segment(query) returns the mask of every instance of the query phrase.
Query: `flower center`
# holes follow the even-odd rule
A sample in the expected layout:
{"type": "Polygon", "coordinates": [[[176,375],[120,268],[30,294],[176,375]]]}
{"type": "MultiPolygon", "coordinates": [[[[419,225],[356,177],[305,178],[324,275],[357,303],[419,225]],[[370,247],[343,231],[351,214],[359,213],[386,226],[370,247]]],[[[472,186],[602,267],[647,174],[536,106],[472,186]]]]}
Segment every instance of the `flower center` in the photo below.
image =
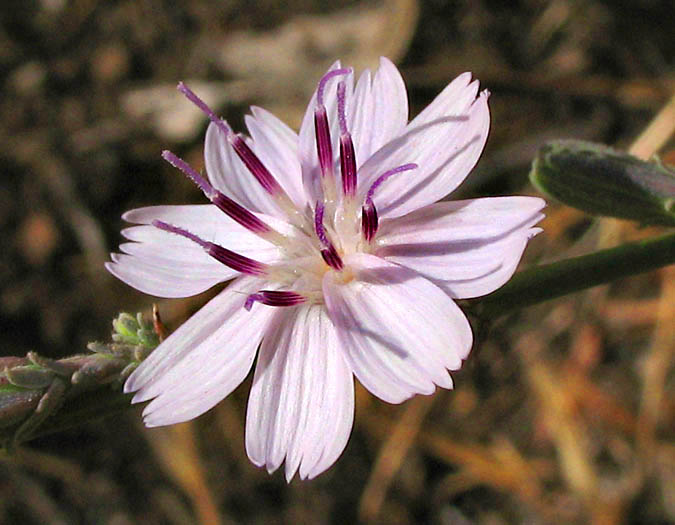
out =
{"type": "Polygon", "coordinates": [[[336,178],[332,139],[324,97],[327,84],[333,78],[351,74],[351,69],[344,68],[330,71],[319,81],[314,112],[316,147],[321,180],[322,198],[315,203],[312,215],[300,210],[242,137],[237,134],[182,82],[177,88],[208,116],[258,183],[286,216],[293,232],[281,233],[250,211],[211,186],[209,182],[185,162],[169,151],[163,152],[163,158],[187,175],[219,209],[246,229],[278,247],[283,256],[275,265],[259,262],[202,239],[185,229],[160,221],[152,221],[155,227],[184,237],[200,245],[210,256],[238,272],[263,278],[272,287],[281,289],[263,290],[249,296],[244,304],[249,311],[256,301],[271,306],[292,306],[306,302],[323,303],[322,282],[325,273],[332,271],[337,282],[347,283],[354,278],[353,273],[344,263],[344,257],[352,253],[372,251],[378,229],[379,218],[373,198],[376,190],[384,181],[393,175],[417,168],[416,164],[405,164],[386,171],[373,182],[360,204],[358,200],[357,160],[355,148],[348,126],[346,87],[344,79],[337,83],[337,119],[339,127],[339,150],[340,182],[336,178]]]}

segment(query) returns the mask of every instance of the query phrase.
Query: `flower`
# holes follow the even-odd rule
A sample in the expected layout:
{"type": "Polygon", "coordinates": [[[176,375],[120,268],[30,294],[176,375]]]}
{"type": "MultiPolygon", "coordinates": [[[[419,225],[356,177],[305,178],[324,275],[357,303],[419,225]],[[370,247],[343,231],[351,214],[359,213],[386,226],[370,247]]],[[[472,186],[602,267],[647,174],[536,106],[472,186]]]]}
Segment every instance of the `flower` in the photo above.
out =
{"type": "Polygon", "coordinates": [[[364,72],[354,87],[353,72],[336,63],[320,81],[297,134],[267,111],[254,107],[246,120],[250,138],[236,133],[182,83],[178,88],[212,119],[206,134],[205,161],[208,180],[169,151],[163,157],[191,178],[211,201],[211,205],[157,206],[128,211],[122,218],[137,225],[122,231],[127,240],[106,268],[118,278],[141,291],[161,297],[184,297],[199,293],[223,281],[237,279],[172,334],[129,377],[124,391],[136,392],[133,402],[152,400],[144,410],[144,422],[149,427],[178,423],[201,415],[233,391],[249,373],[257,352],[258,356],[246,416],[246,450],[252,462],[273,472],[285,461],[286,478],[313,478],[333,464],[345,447],[353,424],[354,400],[353,375],[379,399],[397,404],[416,394],[432,394],[436,387],[453,388],[449,371],[458,370],[472,347],[471,326],[453,299],[487,295],[510,279],[539,220],[545,201],[532,197],[501,197],[436,203],[459,185],[477,162],[486,141],[489,125],[488,95],[467,72],[454,79],[410,124],[404,83],[395,65],[383,58],[376,73],[364,72]]]}

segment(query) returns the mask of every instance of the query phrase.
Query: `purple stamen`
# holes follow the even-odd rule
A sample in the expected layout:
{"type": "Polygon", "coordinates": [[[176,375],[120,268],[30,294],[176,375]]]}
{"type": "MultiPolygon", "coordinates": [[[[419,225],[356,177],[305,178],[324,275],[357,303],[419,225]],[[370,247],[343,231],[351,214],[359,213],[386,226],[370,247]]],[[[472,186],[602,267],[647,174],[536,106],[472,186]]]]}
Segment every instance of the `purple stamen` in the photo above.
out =
{"type": "Polygon", "coordinates": [[[338,120],[341,134],[340,137],[340,162],[342,178],[343,195],[352,197],[356,194],[357,177],[357,173],[355,153],[353,142],[350,134],[347,128],[346,117],[346,110],[345,106],[346,100],[345,90],[346,90],[345,84],[342,80],[338,85],[337,100],[338,120]]]}
{"type": "Polygon", "coordinates": [[[178,157],[170,151],[166,150],[162,152],[162,158],[185,174],[190,179],[201,189],[206,196],[210,199],[216,194],[216,190],[210,185],[208,181],[204,178],[186,162],[182,159],[178,157]]]}
{"type": "Polygon", "coordinates": [[[375,191],[382,183],[392,175],[417,168],[419,166],[413,162],[408,164],[402,165],[387,171],[381,175],[373,182],[366,195],[364,204],[362,208],[362,232],[364,239],[368,242],[372,242],[379,227],[379,221],[376,207],[372,199],[375,191]]]}
{"type": "Polygon", "coordinates": [[[326,247],[330,245],[330,241],[327,237],[323,224],[323,220],[325,208],[323,204],[317,201],[315,208],[315,230],[319,239],[322,245],[326,247]]]}
{"type": "Polygon", "coordinates": [[[316,109],[314,114],[315,124],[315,132],[318,158],[322,176],[325,177],[333,175],[333,153],[328,120],[325,106],[319,105],[316,109]]]}
{"type": "Polygon", "coordinates": [[[328,266],[340,272],[344,267],[343,262],[332,243],[329,248],[321,250],[322,257],[328,266]]]}
{"type": "Polygon", "coordinates": [[[419,166],[414,163],[409,163],[397,167],[387,171],[378,177],[373,183],[369,189],[367,193],[365,201],[372,200],[375,190],[387,179],[391,176],[395,174],[414,169],[415,169],[419,166]]]}
{"type": "Polygon", "coordinates": [[[330,79],[340,75],[345,75],[351,73],[351,68],[343,68],[333,70],[324,75],[319,82],[317,90],[316,104],[317,104],[314,115],[315,125],[315,132],[318,158],[322,176],[332,178],[333,174],[333,151],[327,114],[323,98],[326,85],[330,79]]]}
{"type": "Polygon", "coordinates": [[[367,242],[371,242],[374,238],[378,228],[378,215],[372,199],[368,198],[362,209],[362,233],[364,238],[367,242]]]}
{"type": "Polygon", "coordinates": [[[263,234],[271,232],[272,228],[249,211],[211,186],[208,181],[204,178],[186,162],[169,151],[164,151],[161,156],[168,162],[181,171],[197,185],[204,193],[210,201],[231,218],[244,227],[256,234],[263,234]]]}
{"type": "Polygon", "coordinates": [[[238,254],[216,244],[204,240],[192,233],[184,229],[159,220],[153,220],[152,225],[159,229],[182,236],[194,242],[199,245],[212,257],[228,267],[245,274],[257,276],[262,276],[267,274],[268,265],[254,260],[242,255],[238,254]]]}
{"type": "Polygon", "coordinates": [[[354,146],[350,134],[343,134],[340,138],[340,162],[342,178],[343,195],[352,197],[356,194],[357,180],[357,172],[354,146]]]}
{"type": "Polygon", "coordinates": [[[348,131],[346,121],[346,86],[344,81],[339,81],[337,88],[337,101],[338,121],[341,134],[344,135],[348,134],[348,131]]]}
{"type": "Polygon", "coordinates": [[[336,76],[346,75],[352,72],[352,68],[338,68],[340,69],[335,69],[328,72],[320,79],[317,90],[317,95],[316,100],[318,105],[323,105],[324,102],[323,97],[326,85],[328,81],[336,76]]]}
{"type": "Polygon", "coordinates": [[[167,232],[176,234],[186,238],[194,242],[199,245],[206,250],[209,248],[210,243],[202,239],[196,235],[184,229],[165,222],[158,220],[153,220],[151,224],[155,227],[162,230],[167,232]]]}
{"type": "Polygon", "coordinates": [[[212,109],[182,82],[178,84],[178,90],[182,93],[193,103],[209,117],[227,137],[236,153],[265,190],[272,195],[279,195],[283,193],[283,190],[276,180],[241,137],[233,132],[225,122],[215,114],[212,109]]]}
{"type": "Polygon", "coordinates": [[[327,236],[323,223],[324,211],[325,209],[323,204],[317,201],[315,208],[315,230],[318,238],[324,249],[321,250],[321,254],[325,262],[334,269],[339,271],[343,269],[343,263],[336,249],[327,236]]]}
{"type": "Polygon", "coordinates": [[[267,234],[273,231],[271,227],[248,210],[220,192],[217,192],[217,195],[210,200],[222,211],[235,221],[252,232],[258,234],[267,234]]]}
{"type": "Polygon", "coordinates": [[[274,177],[250,148],[239,134],[230,134],[228,138],[233,148],[239,157],[263,188],[266,191],[271,195],[281,195],[284,191],[274,177]]]}
{"type": "Polygon", "coordinates": [[[232,133],[232,131],[222,119],[216,115],[210,107],[191,90],[181,81],[176,88],[182,93],[203,112],[208,116],[211,121],[215,123],[218,127],[226,136],[232,133]]]}
{"type": "Polygon", "coordinates": [[[298,293],[290,291],[274,291],[262,290],[259,292],[248,296],[245,303],[244,308],[249,312],[256,301],[269,306],[283,307],[294,306],[308,301],[306,297],[298,293]]]}

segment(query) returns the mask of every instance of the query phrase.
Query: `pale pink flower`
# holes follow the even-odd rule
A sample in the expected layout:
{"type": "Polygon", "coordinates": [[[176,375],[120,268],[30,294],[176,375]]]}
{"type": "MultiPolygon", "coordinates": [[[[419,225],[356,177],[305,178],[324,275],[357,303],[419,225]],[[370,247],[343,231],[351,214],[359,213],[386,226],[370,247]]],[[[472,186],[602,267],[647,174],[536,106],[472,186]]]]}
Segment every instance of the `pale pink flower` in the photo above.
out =
{"type": "Polygon", "coordinates": [[[320,81],[298,135],[267,111],[254,107],[246,120],[250,137],[236,134],[182,83],[178,88],[212,118],[206,135],[205,160],[208,181],[168,151],[163,157],[186,174],[203,190],[213,204],[147,207],[126,212],[124,220],[141,225],[122,231],[127,240],[106,268],[129,285],[160,298],[196,295],[223,281],[237,279],[166,339],[128,379],[124,391],[135,392],[134,402],[152,400],[143,411],[146,426],[166,425],[193,419],[217,404],[243,381],[258,356],[246,417],[246,450],[252,462],[273,472],[285,461],[286,478],[312,478],[327,469],[344,450],[352,427],[354,407],[353,375],[372,393],[390,404],[453,385],[449,371],[458,370],[473,346],[470,324],[453,300],[487,295],[510,279],[541,216],[544,200],[531,197],[501,197],[436,203],[459,185],[478,161],[489,129],[488,95],[467,72],[454,79],[425,110],[408,124],[408,104],[404,83],[396,67],[383,57],[375,74],[365,70],[354,87],[352,72],[336,63],[320,81]]]}

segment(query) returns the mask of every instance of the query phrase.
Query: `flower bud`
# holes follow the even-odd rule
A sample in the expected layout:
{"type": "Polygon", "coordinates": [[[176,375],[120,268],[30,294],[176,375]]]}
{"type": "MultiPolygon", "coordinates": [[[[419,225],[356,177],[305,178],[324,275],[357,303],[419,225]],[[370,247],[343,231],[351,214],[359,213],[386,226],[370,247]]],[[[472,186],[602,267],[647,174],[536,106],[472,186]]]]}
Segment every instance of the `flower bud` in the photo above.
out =
{"type": "Polygon", "coordinates": [[[551,141],[542,147],[534,161],[530,175],[531,182],[544,193],[568,205],[592,214],[634,220],[646,225],[653,224],[675,226],[675,173],[658,162],[646,162],[629,155],[599,144],[574,140],[551,141]]]}
{"type": "Polygon", "coordinates": [[[129,345],[138,345],[149,348],[154,348],[160,343],[157,335],[154,331],[151,323],[146,322],[140,313],[135,317],[127,313],[122,312],[117,318],[113,320],[113,330],[112,338],[115,343],[121,343],[129,345]]]}

